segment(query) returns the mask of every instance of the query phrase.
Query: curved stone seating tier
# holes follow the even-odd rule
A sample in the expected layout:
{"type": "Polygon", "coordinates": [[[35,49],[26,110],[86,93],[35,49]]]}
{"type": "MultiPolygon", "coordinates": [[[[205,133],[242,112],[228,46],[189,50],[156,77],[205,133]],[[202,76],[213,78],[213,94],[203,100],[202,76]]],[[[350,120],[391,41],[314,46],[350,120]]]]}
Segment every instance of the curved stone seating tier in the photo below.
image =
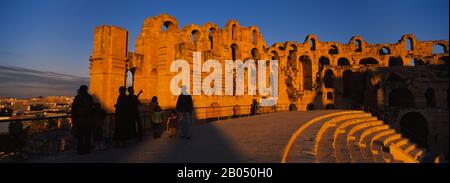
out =
{"type": "Polygon", "coordinates": [[[367,162],[375,162],[374,158],[373,157],[371,149],[368,145],[373,137],[380,133],[381,133],[384,131],[389,131],[393,133],[395,133],[395,130],[389,128],[389,125],[378,125],[380,126],[376,126],[370,127],[362,132],[359,138],[359,140],[358,144],[364,160],[367,162]]]}
{"type": "Polygon", "coordinates": [[[352,119],[358,121],[364,119],[372,119],[369,114],[365,113],[361,113],[363,114],[344,115],[336,117],[333,119],[325,122],[320,129],[317,134],[317,138],[316,139],[314,152],[317,154],[317,161],[320,162],[328,163],[332,163],[336,162],[336,159],[333,148],[333,142],[334,132],[336,131],[336,127],[343,123],[344,123],[350,119],[352,119]]]}
{"type": "Polygon", "coordinates": [[[363,152],[362,152],[360,144],[359,146],[359,141],[361,137],[361,134],[368,130],[372,128],[377,127],[385,126],[382,121],[372,121],[360,124],[359,124],[353,127],[350,131],[347,136],[347,145],[348,147],[351,151],[350,155],[352,160],[352,162],[373,162],[373,158],[364,158],[363,152]]]}
{"type": "Polygon", "coordinates": [[[310,163],[317,162],[317,155],[315,151],[316,148],[317,136],[322,126],[327,122],[335,118],[336,117],[344,115],[349,115],[346,117],[357,116],[369,116],[361,111],[347,111],[345,112],[339,112],[322,116],[309,121],[303,125],[295,132],[293,136],[288,143],[288,149],[285,149],[285,153],[282,158],[282,162],[286,161],[287,162],[297,162],[310,163]],[[286,155],[286,152],[289,152],[289,155],[286,155]]]}
{"type": "Polygon", "coordinates": [[[347,144],[348,140],[347,140],[349,136],[348,135],[351,129],[354,127],[359,125],[377,120],[375,117],[368,117],[370,118],[366,118],[354,120],[350,120],[341,124],[337,129],[334,135],[335,137],[333,143],[333,147],[335,147],[334,151],[338,161],[336,162],[348,163],[352,162],[351,159],[351,153],[354,153],[355,149],[352,148],[350,149],[347,144]]]}
{"type": "Polygon", "coordinates": [[[402,160],[395,159],[389,148],[395,147],[396,152],[400,152],[416,159],[420,156],[424,154],[424,150],[417,147],[417,145],[404,138],[388,125],[384,124],[385,123],[368,113],[354,111],[346,113],[341,112],[333,115],[329,115],[314,119],[306,123],[298,130],[292,143],[292,151],[289,157],[289,162],[348,163],[384,163],[389,162],[393,163],[402,162],[402,160]]]}

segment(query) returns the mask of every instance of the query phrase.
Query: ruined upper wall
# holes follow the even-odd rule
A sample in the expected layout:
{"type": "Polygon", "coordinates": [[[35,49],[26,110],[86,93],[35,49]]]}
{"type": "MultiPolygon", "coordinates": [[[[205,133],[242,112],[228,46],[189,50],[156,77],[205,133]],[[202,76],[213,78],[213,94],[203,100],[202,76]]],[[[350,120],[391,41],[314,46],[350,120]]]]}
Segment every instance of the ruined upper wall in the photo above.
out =
{"type": "Polygon", "coordinates": [[[237,58],[243,60],[251,58],[264,59],[269,60],[273,58],[280,60],[286,59],[293,50],[298,61],[301,55],[308,55],[312,57],[313,62],[318,62],[319,57],[327,57],[330,61],[330,65],[338,65],[338,58],[344,58],[350,61],[350,65],[358,65],[361,60],[367,58],[374,58],[381,66],[388,66],[392,56],[402,60],[402,65],[410,65],[410,59],[415,59],[426,64],[438,64],[439,57],[448,56],[449,48],[448,41],[444,40],[426,41],[418,41],[413,34],[403,35],[397,43],[385,44],[369,44],[360,36],[355,36],[350,39],[348,43],[342,44],[335,42],[321,42],[318,36],[312,34],[307,36],[303,43],[288,41],[281,43],[276,43],[269,47],[266,43],[258,27],[254,26],[242,26],[235,20],[231,20],[227,22],[224,28],[219,28],[218,25],[209,22],[203,25],[190,24],[182,28],[179,27],[176,18],[166,14],[147,18],[144,22],[141,32],[136,41],[136,52],[145,55],[154,54],[150,52],[157,51],[164,46],[177,45],[177,51],[174,51],[174,59],[189,57],[191,51],[201,51],[209,55],[209,59],[213,58],[219,60],[232,59],[233,51],[237,58]],[[441,54],[437,54],[433,53],[433,45],[441,45],[445,51],[441,54]],[[148,48],[150,44],[157,44],[152,48],[148,48]],[[410,42],[410,47],[407,46],[407,42],[410,42]]]}

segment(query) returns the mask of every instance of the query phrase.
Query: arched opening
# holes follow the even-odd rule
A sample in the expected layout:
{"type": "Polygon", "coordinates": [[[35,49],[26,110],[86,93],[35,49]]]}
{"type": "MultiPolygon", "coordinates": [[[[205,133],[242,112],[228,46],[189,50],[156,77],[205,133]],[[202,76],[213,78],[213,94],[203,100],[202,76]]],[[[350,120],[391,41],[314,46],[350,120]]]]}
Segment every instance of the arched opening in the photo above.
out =
{"type": "Polygon", "coordinates": [[[415,106],[415,100],[414,96],[410,90],[406,88],[403,87],[392,90],[391,92],[390,92],[388,97],[389,103],[389,107],[404,108],[414,108],[415,106]]]}
{"type": "Polygon", "coordinates": [[[163,23],[162,30],[164,32],[168,31],[172,31],[173,30],[175,26],[172,22],[168,21],[167,21],[163,23]]]}
{"type": "Polygon", "coordinates": [[[362,50],[361,40],[358,39],[354,41],[355,47],[355,52],[361,52],[362,50]]]}
{"type": "Polygon", "coordinates": [[[384,47],[380,49],[379,54],[382,55],[390,55],[390,49],[388,47],[384,47]]]}
{"type": "Polygon", "coordinates": [[[297,107],[296,104],[290,104],[289,107],[289,111],[297,111],[297,107]]]}
{"type": "Polygon", "coordinates": [[[314,38],[311,38],[310,41],[310,50],[312,51],[316,50],[316,42],[314,38]]]}
{"type": "Polygon", "coordinates": [[[339,52],[337,46],[333,45],[332,45],[329,50],[328,53],[332,55],[338,54],[339,52]]]}
{"type": "Polygon", "coordinates": [[[436,102],[435,93],[433,88],[428,88],[425,93],[425,95],[427,106],[428,107],[432,108],[436,107],[436,102]]]}
{"type": "Polygon", "coordinates": [[[154,96],[158,96],[158,90],[159,86],[155,85],[158,83],[158,73],[157,69],[152,69],[150,73],[150,83],[151,83],[155,86],[149,91],[145,91],[146,93],[148,92],[150,97],[154,96]]]}
{"type": "Polygon", "coordinates": [[[279,60],[278,57],[279,59],[278,53],[276,51],[272,51],[271,54],[271,60],[279,60]]]}
{"type": "Polygon", "coordinates": [[[257,48],[253,48],[251,51],[251,55],[253,59],[257,59],[259,55],[258,52],[257,48]]]}
{"type": "Polygon", "coordinates": [[[436,44],[434,45],[433,46],[433,54],[444,54],[446,51],[444,45],[440,44],[436,44]]]}
{"type": "Polygon", "coordinates": [[[253,44],[257,44],[257,42],[258,32],[255,30],[253,30],[252,33],[252,42],[253,44]]]}
{"type": "Polygon", "coordinates": [[[403,66],[403,61],[401,57],[390,57],[389,60],[388,66],[390,67],[395,66],[403,66]]]}
{"type": "Polygon", "coordinates": [[[406,50],[409,51],[413,50],[414,49],[413,45],[413,41],[412,38],[407,38],[406,41],[406,50]]]}
{"type": "Polygon", "coordinates": [[[210,44],[210,49],[213,49],[214,47],[214,38],[213,40],[214,36],[213,36],[216,30],[215,28],[210,28],[209,33],[209,38],[208,36],[210,44]]]}
{"type": "Polygon", "coordinates": [[[367,58],[365,58],[360,60],[359,64],[362,65],[377,65],[378,63],[379,62],[375,59],[371,57],[367,58]]]}
{"type": "Polygon", "coordinates": [[[238,25],[234,24],[232,26],[232,40],[237,40],[237,36],[238,38],[237,33],[237,26],[238,25]]]}
{"type": "Polygon", "coordinates": [[[326,96],[327,100],[333,100],[333,93],[331,92],[327,92],[326,96]]]}
{"type": "Polygon", "coordinates": [[[126,85],[124,86],[129,87],[131,86],[132,88],[134,84],[134,69],[129,69],[131,70],[127,70],[126,75],[126,84],[125,82],[126,85]]]}
{"type": "Polygon", "coordinates": [[[300,57],[300,61],[302,66],[303,80],[303,89],[306,90],[312,90],[313,86],[312,77],[312,66],[310,57],[306,55],[300,57]]]}
{"type": "Polygon", "coordinates": [[[307,111],[315,110],[315,106],[311,103],[307,105],[307,111]]]}
{"type": "Polygon", "coordinates": [[[330,110],[335,109],[334,105],[332,104],[327,104],[325,107],[326,110],[330,110]]]}
{"type": "Polygon", "coordinates": [[[419,113],[417,112],[409,112],[402,116],[402,117],[400,121],[400,128],[402,135],[403,136],[407,138],[422,148],[428,149],[428,141],[429,129],[427,121],[425,117],[419,113]]]}
{"type": "Polygon", "coordinates": [[[197,30],[193,30],[191,33],[191,41],[195,42],[199,40],[200,36],[200,32],[197,30]]]}
{"type": "Polygon", "coordinates": [[[237,60],[239,49],[237,45],[236,44],[232,44],[231,47],[231,56],[233,61],[237,60]]]}
{"type": "Polygon", "coordinates": [[[350,98],[351,94],[351,91],[350,93],[352,83],[351,82],[351,76],[352,72],[351,70],[347,70],[343,72],[343,80],[344,84],[343,82],[344,97],[350,98]]]}
{"type": "Polygon", "coordinates": [[[341,57],[343,58],[339,58],[338,61],[338,65],[341,66],[349,66],[350,64],[349,60],[347,58],[341,57]]]}
{"type": "Polygon", "coordinates": [[[326,65],[330,65],[330,61],[327,57],[323,56],[319,58],[319,67],[322,67],[326,65]]]}
{"type": "Polygon", "coordinates": [[[324,78],[324,82],[325,88],[334,88],[334,74],[332,70],[328,69],[325,71],[324,78]]]}

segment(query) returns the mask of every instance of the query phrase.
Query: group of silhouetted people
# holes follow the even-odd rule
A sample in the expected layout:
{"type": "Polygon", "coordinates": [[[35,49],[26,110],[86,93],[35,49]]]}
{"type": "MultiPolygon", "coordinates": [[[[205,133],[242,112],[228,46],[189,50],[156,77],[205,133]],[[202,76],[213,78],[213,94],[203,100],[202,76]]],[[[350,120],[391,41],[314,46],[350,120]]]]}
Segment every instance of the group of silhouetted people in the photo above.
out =
{"type": "MultiPolygon", "coordinates": [[[[88,87],[85,85],[81,85],[72,104],[71,112],[71,116],[73,124],[73,130],[77,143],[77,150],[78,154],[85,154],[90,152],[91,146],[91,142],[93,139],[98,150],[105,150],[105,145],[103,132],[104,128],[104,122],[107,114],[101,107],[100,103],[95,103],[92,97],[88,92],[88,87]]],[[[156,139],[161,137],[165,125],[169,138],[179,137],[185,139],[190,139],[190,128],[192,124],[193,101],[191,95],[186,94],[186,88],[182,87],[182,92],[178,97],[175,110],[169,111],[167,118],[163,121],[162,109],[159,105],[158,100],[156,96],[152,97],[150,104],[150,118],[153,130],[153,137],[156,139]]],[[[115,106],[113,140],[117,147],[125,147],[128,141],[134,139],[142,140],[143,136],[143,127],[140,115],[139,107],[140,103],[138,99],[139,95],[143,93],[142,90],[135,96],[133,87],[120,87],[118,96],[115,106]],[[128,96],[126,93],[128,90],[128,96]]]]}
{"type": "Polygon", "coordinates": [[[119,95],[117,101],[115,105],[115,126],[114,130],[113,139],[120,148],[126,145],[126,141],[132,139],[136,139],[142,140],[143,134],[142,124],[140,116],[139,108],[138,107],[140,103],[139,102],[138,98],[142,91],[139,92],[138,95],[134,95],[134,90],[132,87],[128,87],[128,95],[126,95],[126,87],[119,87],[119,95]]]}

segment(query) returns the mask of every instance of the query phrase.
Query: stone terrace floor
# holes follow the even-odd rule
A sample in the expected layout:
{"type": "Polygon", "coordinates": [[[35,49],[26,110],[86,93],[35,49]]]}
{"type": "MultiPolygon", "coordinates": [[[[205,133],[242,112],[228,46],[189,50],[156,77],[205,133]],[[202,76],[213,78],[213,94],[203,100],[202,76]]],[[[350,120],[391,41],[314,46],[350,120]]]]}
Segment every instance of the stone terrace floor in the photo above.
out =
{"type": "Polygon", "coordinates": [[[292,135],[301,125],[309,120],[324,114],[337,112],[332,110],[322,111],[296,112],[283,112],[226,120],[217,121],[202,125],[196,125],[191,128],[191,140],[179,139],[169,139],[167,134],[163,134],[162,138],[158,139],[153,139],[151,135],[144,137],[143,141],[130,143],[126,148],[111,148],[104,151],[95,151],[86,155],[78,155],[73,151],[63,153],[53,156],[32,160],[27,162],[52,163],[207,163],[211,162],[226,163],[279,163],[284,148],[292,135]]]}

